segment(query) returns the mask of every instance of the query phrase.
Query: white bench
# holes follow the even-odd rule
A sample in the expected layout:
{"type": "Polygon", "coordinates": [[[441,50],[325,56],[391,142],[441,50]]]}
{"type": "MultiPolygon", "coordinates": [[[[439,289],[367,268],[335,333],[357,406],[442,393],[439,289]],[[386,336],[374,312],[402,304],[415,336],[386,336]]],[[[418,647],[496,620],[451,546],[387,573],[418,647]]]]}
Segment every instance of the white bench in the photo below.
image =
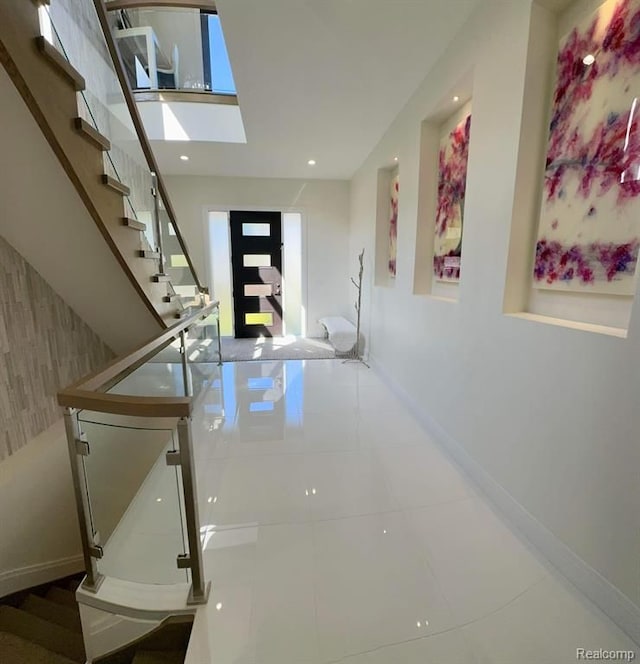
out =
{"type": "Polygon", "coordinates": [[[346,353],[352,350],[356,343],[356,327],[350,322],[344,318],[339,316],[321,318],[318,322],[326,329],[329,340],[338,353],[346,353]]]}

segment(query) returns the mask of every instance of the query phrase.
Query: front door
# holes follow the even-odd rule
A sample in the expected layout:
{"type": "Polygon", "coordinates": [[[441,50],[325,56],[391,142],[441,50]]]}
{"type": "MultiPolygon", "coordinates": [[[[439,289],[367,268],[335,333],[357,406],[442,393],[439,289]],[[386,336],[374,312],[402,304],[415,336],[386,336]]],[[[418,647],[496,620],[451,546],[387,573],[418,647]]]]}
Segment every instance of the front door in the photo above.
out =
{"type": "Polygon", "coordinates": [[[260,212],[230,211],[234,311],[235,317],[235,337],[240,338],[264,336],[269,337],[282,335],[283,312],[282,305],[282,233],[280,212],[260,212]]]}

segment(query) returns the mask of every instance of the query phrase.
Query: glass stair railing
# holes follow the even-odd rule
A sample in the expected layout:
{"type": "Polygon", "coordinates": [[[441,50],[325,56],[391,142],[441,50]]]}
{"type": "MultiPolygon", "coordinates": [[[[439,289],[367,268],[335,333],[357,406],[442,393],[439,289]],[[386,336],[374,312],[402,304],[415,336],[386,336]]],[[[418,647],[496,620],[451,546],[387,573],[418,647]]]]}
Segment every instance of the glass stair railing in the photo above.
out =
{"type": "MultiPolygon", "coordinates": [[[[123,202],[122,212],[117,211],[118,223],[110,226],[110,238],[165,325],[169,325],[205,302],[206,289],[199,280],[176,221],[176,217],[139,115],[109,24],[109,18],[101,0],[51,0],[38,6],[41,35],[37,43],[43,55],[59,70],[72,79],[78,98],[77,115],[73,120],[75,130],[102,153],[102,168],[99,176],[104,187],[122,196],[123,202]],[[121,232],[123,227],[135,232],[137,239],[132,240],[131,234],[121,232]]],[[[114,204],[105,206],[113,210],[114,204]]]]}
{"type": "Polygon", "coordinates": [[[165,99],[175,92],[203,101],[208,97],[215,103],[237,103],[235,85],[221,24],[212,0],[202,0],[198,6],[184,7],[159,6],[151,0],[110,0],[105,3],[112,29],[131,88],[137,93],[161,93],[165,99]]]}
{"type": "Polygon", "coordinates": [[[210,303],[131,354],[117,359],[102,371],[59,393],[57,402],[65,408],[65,420],[84,554],[86,577],[81,588],[97,594],[105,578],[152,586],[188,585],[187,604],[205,603],[209,588],[204,576],[198,501],[191,416],[201,402],[217,401],[222,414],[220,342],[217,303],[210,303]]]}

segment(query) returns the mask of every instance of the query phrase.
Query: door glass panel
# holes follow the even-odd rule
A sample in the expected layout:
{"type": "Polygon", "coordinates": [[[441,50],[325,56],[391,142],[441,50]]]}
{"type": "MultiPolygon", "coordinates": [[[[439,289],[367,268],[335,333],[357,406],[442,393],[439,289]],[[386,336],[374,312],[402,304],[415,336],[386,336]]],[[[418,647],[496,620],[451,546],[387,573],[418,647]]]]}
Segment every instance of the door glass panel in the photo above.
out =
{"type": "Polygon", "coordinates": [[[243,254],[243,267],[271,267],[271,254],[243,254]]]}
{"type": "Polygon", "coordinates": [[[270,312],[265,312],[263,313],[249,313],[245,314],[245,325],[256,325],[273,326],[273,314],[270,312]]]}
{"type": "Polygon", "coordinates": [[[273,284],[244,284],[244,295],[249,296],[268,297],[273,295],[273,284]]]}
{"type": "Polygon", "coordinates": [[[243,236],[252,237],[269,237],[271,234],[271,225],[268,223],[242,223],[242,232],[243,236]]]}

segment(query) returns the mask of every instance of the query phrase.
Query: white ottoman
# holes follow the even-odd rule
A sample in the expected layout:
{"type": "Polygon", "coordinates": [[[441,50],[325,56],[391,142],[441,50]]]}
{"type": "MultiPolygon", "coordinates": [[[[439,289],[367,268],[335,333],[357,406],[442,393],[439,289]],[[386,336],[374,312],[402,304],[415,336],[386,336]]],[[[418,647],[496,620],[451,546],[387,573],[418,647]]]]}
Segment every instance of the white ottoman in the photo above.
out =
{"type": "Polygon", "coordinates": [[[338,353],[346,353],[352,350],[356,343],[356,327],[350,322],[344,318],[339,316],[321,318],[318,322],[326,329],[329,340],[338,353]]]}

